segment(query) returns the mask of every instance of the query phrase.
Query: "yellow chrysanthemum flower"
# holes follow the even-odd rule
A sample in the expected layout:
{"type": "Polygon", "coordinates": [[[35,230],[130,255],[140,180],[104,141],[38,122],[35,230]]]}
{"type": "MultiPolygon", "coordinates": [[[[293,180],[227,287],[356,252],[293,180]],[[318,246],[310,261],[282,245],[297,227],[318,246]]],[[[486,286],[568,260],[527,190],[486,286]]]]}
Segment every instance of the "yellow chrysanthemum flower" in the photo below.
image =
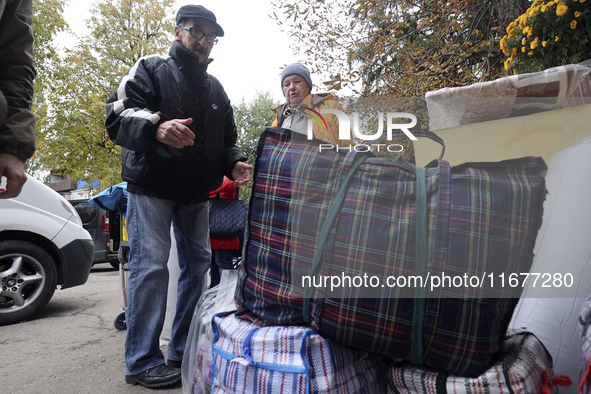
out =
{"type": "Polygon", "coordinates": [[[513,32],[513,30],[515,26],[515,22],[511,22],[506,29],[508,35],[511,35],[513,32]]]}
{"type": "Polygon", "coordinates": [[[509,55],[509,51],[507,45],[507,37],[505,36],[501,39],[500,43],[500,47],[505,55],[507,56],[509,55]]]}
{"type": "Polygon", "coordinates": [[[552,7],[555,3],[554,1],[551,1],[548,3],[547,4],[548,7],[552,7]]]}
{"type": "Polygon", "coordinates": [[[543,5],[541,8],[541,12],[544,13],[546,12],[547,6],[548,5],[543,5]]]}
{"type": "Polygon", "coordinates": [[[574,14],[574,15],[576,18],[580,17],[581,13],[578,11],[577,10],[574,14]]]}
{"type": "Polygon", "coordinates": [[[555,36],[555,41],[559,41],[559,37],[557,36],[555,36]]]}
{"type": "Polygon", "coordinates": [[[524,47],[527,43],[527,41],[525,37],[523,39],[522,37],[522,42],[521,42],[524,47]]]}
{"type": "Polygon", "coordinates": [[[529,52],[528,53],[529,56],[533,55],[533,51],[531,51],[529,52]]]}
{"type": "Polygon", "coordinates": [[[524,47],[526,46],[522,47],[522,52],[524,52],[525,54],[526,50],[526,47],[524,47]]]}
{"type": "Polygon", "coordinates": [[[577,23],[574,19],[572,22],[571,20],[570,27],[571,29],[575,29],[577,24],[577,23]]]}
{"type": "Polygon", "coordinates": [[[504,66],[505,70],[509,70],[510,68],[510,63],[508,58],[504,63],[504,66]]]}
{"type": "Polygon", "coordinates": [[[565,14],[568,10],[568,6],[565,4],[561,2],[557,5],[556,12],[557,16],[561,16],[565,14]]]}
{"type": "Polygon", "coordinates": [[[540,39],[536,38],[537,39],[531,42],[530,47],[532,50],[536,49],[536,48],[538,44],[538,40],[540,39]]]}
{"type": "Polygon", "coordinates": [[[545,48],[547,45],[547,41],[542,41],[542,46],[545,48]]]}

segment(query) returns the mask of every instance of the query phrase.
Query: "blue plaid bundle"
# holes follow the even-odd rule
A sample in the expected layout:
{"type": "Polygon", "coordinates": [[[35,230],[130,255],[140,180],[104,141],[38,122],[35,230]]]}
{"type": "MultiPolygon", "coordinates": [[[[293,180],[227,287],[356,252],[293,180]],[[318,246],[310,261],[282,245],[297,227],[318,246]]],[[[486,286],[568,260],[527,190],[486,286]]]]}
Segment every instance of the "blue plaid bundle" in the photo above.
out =
{"type": "MultiPolygon", "coordinates": [[[[309,141],[284,129],[266,128],[259,143],[249,222],[250,236],[237,297],[238,313],[260,324],[309,324],[323,336],[349,346],[461,376],[478,376],[489,367],[495,354],[499,352],[521,288],[506,285],[511,273],[529,272],[533,259],[533,248],[542,217],[546,166],[541,158],[525,158],[493,163],[468,163],[454,167],[440,158],[423,168],[403,161],[380,158],[352,150],[322,150],[322,141],[309,141]]],[[[436,135],[426,132],[426,136],[444,144],[436,135]]]]}
{"type": "Polygon", "coordinates": [[[212,393],[222,392],[227,393],[300,393],[385,394],[387,386],[386,366],[363,351],[351,349],[323,338],[309,327],[291,326],[270,326],[262,327],[237,317],[232,314],[219,314],[213,320],[214,340],[213,344],[212,393]]]}

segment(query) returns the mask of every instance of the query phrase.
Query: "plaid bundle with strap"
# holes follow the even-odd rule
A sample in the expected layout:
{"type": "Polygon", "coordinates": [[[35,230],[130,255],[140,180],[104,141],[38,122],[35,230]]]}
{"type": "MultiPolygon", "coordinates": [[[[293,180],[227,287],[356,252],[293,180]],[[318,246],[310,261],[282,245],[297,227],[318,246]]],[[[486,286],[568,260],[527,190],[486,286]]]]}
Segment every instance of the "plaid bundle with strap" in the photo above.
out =
{"type": "Polygon", "coordinates": [[[237,317],[232,314],[221,314],[214,317],[213,323],[214,335],[212,379],[212,393],[220,392],[273,394],[278,393],[360,393],[375,394],[386,393],[387,382],[385,365],[380,363],[365,352],[351,349],[325,339],[308,327],[280,326],[262,327],[237,317]]]}
{"type": "Polygon", "coordinates": [[[554,377],[552,358],[544,346],[536,336],[526,331],[511,331],[506,336],[498,361],[481,375],[473,378],[455,376],[406,364],[398,365],[389,369],[389,392],[397,394],[425,394],[436,393],[440,394],[451,393],[463,394],[482,393],[496,394],[509,393],[534,394],[551,392],[554,384],[563,386],[565,377],[554,377]]]}
{"type": "MultiPolygon", "coordinates": [[[[498,283],[502,275],[529,271],[533,258],[533,246],[541,221],[545,189],[544,178],[546,167],[541,158],[526,158],[493,163],[467,163],[453,168],[440,158],[426,167],[418,167],[406,162],[374,157],[352,151],[321,150],[322,142],[303,139],[283,129],[267,128],[261,138],[256,166],[250,221],[251,237],[237,297],[239,313],[257,322],[267,324],[310,324],[325,337],[346,345],[458,375],[478,376],[490,366],[493,355],[499,351],[520,290],[498,283]]],[[[426,136],[444,144],[435,134],[425,132],[426,136]]]]}

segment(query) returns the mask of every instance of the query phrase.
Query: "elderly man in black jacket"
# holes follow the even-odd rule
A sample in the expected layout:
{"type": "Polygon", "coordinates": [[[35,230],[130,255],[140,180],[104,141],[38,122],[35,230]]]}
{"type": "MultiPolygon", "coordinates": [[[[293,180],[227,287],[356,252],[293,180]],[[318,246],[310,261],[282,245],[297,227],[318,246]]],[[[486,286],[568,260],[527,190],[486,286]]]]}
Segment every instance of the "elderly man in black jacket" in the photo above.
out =
{"type": "Polygon", "coordinates": [[[180,7],[176,17],[175,40],[167,57],[151,56],[140,59],[123,78],[118,89],[108,100],[106,125],[110,138],[123,148],[122,175],[128,186],[127,230],[130,244],[128,301],[127,306],[127,335],[125,347],[126,382],[151,387],[159,387],[174,384],[180,380],[180,365],[194,308],[202,292],[211,254],[208,233],[208,192],[220,187],[224,174],[241,186],[250,180],[250,167],[235,145],[237,136],[232,107],[226,93],[217,79],[207,73],[210,52],[224,32],[212,12],[197,4],[180,7]],[[159,337],[164,323],[168,277],[167,263],[171,244],[170,229],[172,223],[177,246],[180,274],[178,284],[177,307],[173,323],[166,365],[159,347],[159,337]]]}

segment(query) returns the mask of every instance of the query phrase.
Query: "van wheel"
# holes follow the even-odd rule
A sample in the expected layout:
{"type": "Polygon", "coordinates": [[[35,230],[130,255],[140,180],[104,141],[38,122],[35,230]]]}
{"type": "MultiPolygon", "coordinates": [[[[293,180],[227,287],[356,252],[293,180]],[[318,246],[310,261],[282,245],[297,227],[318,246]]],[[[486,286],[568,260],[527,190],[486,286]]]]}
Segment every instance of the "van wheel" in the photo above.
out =
{"type": "Polygon", "coordinates": [[[119,264],[120,266],[119,260],[112,260],[111,262],[110,260],[110,265],[115,269],[119,269],[119,264]]]}
{"type": "Polygon", "coordinates": [[[0,325],[16,323],[28,319],[39,312],[49,301],[53,295],[57,285],[56,265],[52,257],[42,248],[32,243],[18,240],[0,241],[0,325]]]}

